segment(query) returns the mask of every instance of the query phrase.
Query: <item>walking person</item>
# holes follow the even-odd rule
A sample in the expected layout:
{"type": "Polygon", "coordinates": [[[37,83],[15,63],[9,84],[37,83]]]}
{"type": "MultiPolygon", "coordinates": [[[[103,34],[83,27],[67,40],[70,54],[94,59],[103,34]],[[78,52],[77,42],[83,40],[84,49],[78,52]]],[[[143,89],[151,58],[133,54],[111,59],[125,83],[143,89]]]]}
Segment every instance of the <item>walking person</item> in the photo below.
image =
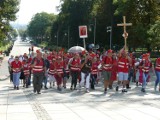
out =
{"type": "Polygon", "coordinates": [[[33,73],[33,81],[34,93],[38,92],[37,93],[37,94],[41,94],[40,90],[41,92],[41,89],[42,81],[44,77],[44,74],[46,71],[45,63],[43,57],[42,59],[42,54],[39,50],[35,51],[37,52],[37,54],[35,58],[33,58],[31,65],[33,73]]]}
{"type": "Polygon", "coordinates": [[[8,60],[8,68],[10,75],[10,82],[13,82],[13,72],[11,68],[11,64],[14,60],[14,56],[12,54],[11,56],[8,60]]]}
{"type": "MultiPolygon", "coordinates": [[[[47,54],[45,53],[44,55],[43,53],[43,57],[46,68],[46,72],[44,73],[44,77],[42,82],[44,83],[44,88],[47,89],[48,89],[47,85],[48,73],[47,72],[50,66],[50,63],[48,59],[47,58],[47,54]]],[[[43,83],[42,86],[43,88],[43,83]]]]}
{"type": "Polygon", "coordinates": [[[86,92],[89,93],[90,91],[89,92],[90,85],[90,81],[91,71],[92,63],[91,58],[89,54],[86,54],[82,60],[81,63],[81,79],[79,88],[81,91],[81,87],[84,86],[84,82],[85,84],[86,92]]]}
{"type": "Polygon", "coordinates": [[[109,89],[113,89],[113,82],[117,80],[117,70],[118,72],[117,65],[117,57],[116,53],[113,53],[112,58],[113,62],[111,74],[111,79],[109,85],[109,89]]]}
{"type": "Polygon", "coordinates": [[[81,63],[79,54],[77,54],[79,53],[75,54],[75,56],[71,59],[69,63],[71,74],[72,79],[71,84],[70,90],[74,90],[72,89],[76,90],[78,76],[79,76],[80,67],[80,63],[81,63]]]}
{"type": "Polygon", "coordinates": [[[143,60],[141,62],[139,67],[142,68],[142,72],[143,78],[142,87],[141,91],[144,92],[146,92],[145,88],[146,90],[146,86],[147,80],[149,76],[149,74],[150,69],[151,67],[153,72],[154,72],[154,69],[152,68],[152,64],[150,60],[149,61],[149,57],[148,54],[144,54],[143,56],[143,60]]]}
{"type": "Polygon", "coordinates": [[[135,82],[135,61],[136,63],[135,58],[132,53],[130,53],[131,63],[129,65],[129,70],[128,77],[128,81],[126,85],[126,88],[128,89],[132,88],[130,86],[130,82],[132,78],[132,82],[135,82]]]}
{"type": "Polygon", "coordinates": [[[64,56],[63,63],[64,63],[63,76],[63,88],[66,89],[66,85],[67,81],[69,78],[69,72],[70,74],[69,67],[69,59],[67,55],[67,54],[62,55],[64,56]]]}
{"type": "Polygon", "coordinates": [[[127,92],[126,87],[126,85],[128,81],[128,76],[129,64],[131,63],[131,59],[130,58],[127,54],[126,50],[123,48],[122,48],[119,53],[118,64],[118,83],[116,89],[117,92],[119,90],[119,86],[122,82],[123,85],[122,92],[127,92]]]}
{"type": "Polygon", "coordinates": [[[102,64],[103,71],[104,83],[104,94],[108,93],[107,92],[107,88],[109,87],[109,84],[111,80],[111,74],[113,63],[112,54],[112,50],[108,50],[107,53],[107,54],[104,58],[102,64]]]}
{"type": "Polygon", "coordinates": [[[28,82],[30,74],[30,66],[27,59],[24,59],[23,62],[22,66],[22,70],[24,74],[24,76],[23,87],[29,88],[28,87],[28,82]]]}
{"type": "Polygon", "coordinates": [[[58,56],[56,62],[55,63],[56,75],[55,76],[57,84],[57,90],[60,91],[62,90],[61,85],[62,85],[63,77],[63,71],[64,67],[62,57],[60,56],[58,56]]]}
{"type": "Polygon", "coordinates": [[[91,89],[94,90],[95,90],[95,83],[97,79],[98,73],[98,64],[99,66],[96,55],[94,56],[93,57],[92,62],[91,75],[91,89]]]}
{"type": "Polygon", "coordinates": [[[55,81],[56,83],[55,75],[56,75],[55,62],[56,61],[53,57],[52,61],[50,61],[50,65],[48,71],[48,80],[50,84],[50,88],[52,88],[52,86],[54,86],[55,81]]]}
{"type": "Polygon", "coordinates": [[[11,68],[13,72],[13,79],[14,89],[15,89],[19,90],[20,78],[22,66],[22,64],[19,60],[19,57],[17,56],[16,55],[15,59],[11,64],[11,68]]]}
{"type": "Polygon", "coordinates": [[[159,92],[160,90],[160,57],[156,59],[155,68],[156,77],[158,77],[156,79],[154,88],[156,92],[157,88],[157,87],[159,83],[159,92]]]}

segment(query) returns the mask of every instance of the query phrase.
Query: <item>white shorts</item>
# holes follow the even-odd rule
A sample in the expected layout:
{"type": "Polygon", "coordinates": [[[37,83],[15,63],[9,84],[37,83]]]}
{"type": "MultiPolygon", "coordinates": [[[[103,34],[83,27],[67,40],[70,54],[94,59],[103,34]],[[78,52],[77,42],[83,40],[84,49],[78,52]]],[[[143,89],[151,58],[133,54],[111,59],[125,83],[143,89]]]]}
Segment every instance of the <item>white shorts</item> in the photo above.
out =
{"type": "Polygon", "coordinates": [[[48,82],[55,82],[56,80],[54,76],[55,75],[48,75],[48,82]]]}
{"type": "Polygon", "coordinates": [[[118,74],[118,80],[121,81],[128,80],[128,73],[120,72],[118,74]]]}

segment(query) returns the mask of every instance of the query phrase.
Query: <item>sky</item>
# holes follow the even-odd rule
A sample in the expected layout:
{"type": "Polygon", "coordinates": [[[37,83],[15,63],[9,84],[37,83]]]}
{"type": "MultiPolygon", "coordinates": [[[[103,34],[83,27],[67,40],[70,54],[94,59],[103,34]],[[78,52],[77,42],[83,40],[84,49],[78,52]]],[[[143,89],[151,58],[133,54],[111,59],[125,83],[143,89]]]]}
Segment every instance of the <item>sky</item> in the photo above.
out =
{"type": "Polygon", "coordinates": [[[18,13],[17,14],[17,19],[15,23],[22,24],[28,24],[30,21],[33,15],[35,15],[37,13],[44,12],[58,14],[58,10],[57,12],[56,7],[57,6],[60,4],[60,0],[21,0],[20,7],[20,9],[18,13]]]}

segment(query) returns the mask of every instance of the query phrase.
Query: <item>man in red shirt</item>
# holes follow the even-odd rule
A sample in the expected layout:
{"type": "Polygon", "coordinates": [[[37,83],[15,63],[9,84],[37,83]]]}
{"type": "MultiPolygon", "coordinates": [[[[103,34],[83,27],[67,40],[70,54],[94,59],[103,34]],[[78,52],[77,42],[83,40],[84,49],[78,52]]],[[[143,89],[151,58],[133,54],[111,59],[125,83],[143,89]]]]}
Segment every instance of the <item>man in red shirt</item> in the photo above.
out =
{"type": "Polygon", "coordinates": [[[43,57],[42,59],[42,54],[39,50],[35,51],[37,52],[37,56],[34,58],[33,59],[31,65],[33,73],[33,81],[34,93],[38,92],[36,93],[38,94],[42,94],[40,92],[42,84],[42,80],[43,80],[46,69],[45,63],[43,57]]]}
{"type": "Polygon", "coordinates": [[[61,86],[63,78],[63,72],[64,66],[63,62],[62,57],[58,56],[56,61],[55,64],[56,73],[55,77],[57,82],[57,90],[61,91],[62,90],[61,86]]]}
{"type": "Polygon", "coordinates": [[[119,54],[118,58],[119,56],[118,61],[118,84],[116,88],[116,91],[118,91],[119,87],[120,84],[123,83],[123,87],[122,92],[127,92],[127,90],[125,88],[128,81],[128,76],[129,64],[131,63],[131,59],[130,58],[127,54],[127,53],[124,48],[120,50],[119,54]]]}
{"type": "Polygon", "coordinates": [[[20,90],[19,89],[19,82],[20,84],[19,80],[21,72],[22,65],[20,61],[19,62],[19,57],[17,56],[16,55],[15,59],[11,64],[11,68],[13,72],[13,79],[14,89],[20,90]]]}
{"type": "Polygon", "coordinates": [[[154,69],[152,67],[152,64],[150,60],[149,59],[149,55],[148,54],[144,54],[143,57],[143,59],[140,64],[139,67],[142,68],[143,76],[143,80],[142,87],[141,91],[144,92],[145,92],[145,91],[147,80],[149,76],[149,72],[151,68],[152,68],[153,73],[154,71],[154,69]]]}
{"type": "Polygon", "coordinates": [[[105,89],[104,90],[105,95],[107,91],[107,87],[109,86],[109,83],[111,79],[111,73],[113,64],[112,55],[112,50],[108,50],[107,52],[107,56],[104,57],[102,64],[103,73],[104,81],[104,87],[105,89]]]}
{"type": "Polygon", "coordinates": [[[155,70],[156,76],[157,78],[156,79],[154,88],[156,92],[157,86],[159,83],[159,92],[160,90],[160,57],[156,59],[155,70]]]}
{"type": "Polygon", "coordinates": [[[79,54],[78,53],[76,54],[75,55],[70,61],[69,64],[72,78],[71,84],[71,88],[70,89],[72,90],[74,86],[74,90],[76,90],[77,82],[78,77],[80,72],[80,66],[81,62],[79,54]]]}

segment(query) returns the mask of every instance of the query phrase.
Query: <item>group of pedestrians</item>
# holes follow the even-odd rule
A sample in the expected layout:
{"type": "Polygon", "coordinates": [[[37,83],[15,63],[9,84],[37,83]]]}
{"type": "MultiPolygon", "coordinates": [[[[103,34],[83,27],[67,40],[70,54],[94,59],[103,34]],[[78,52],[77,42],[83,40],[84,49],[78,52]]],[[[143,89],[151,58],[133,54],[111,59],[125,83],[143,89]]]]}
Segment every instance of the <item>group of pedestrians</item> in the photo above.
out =
{"type": "MultiPolygon", "coordinates": [[[[150,54],[148,53],[143,54],[140,59],[136,58],[134,53],[129,53],[123,48],[117,53],[110,49],[102,53],[98,51],[94,52],[92,51],[86,52],[88,51],[83,51],[80,53],[65,53],[64,50],[56,51],[52,51],[43,53],[39,50],[36,51],[36,54],[32,53],[28,55],[25,52],[24,55],[12,57],[8,61],[11,81],[13,81],[14,89],[19,90],[20,78],[24,79],[23,80],[23,86],[27,88],[31,83],[31,75],[33,75],[33,89],[34,93],[41,94],[41,90],[44,85],[45,90],[46,89],[56,86],[58,91],[61,91],[63,87],[63,89],[67,89],[66,82],[67,84],[68,79],[72,79],[71,80],[70,90],[80,90],[84,87],[87,93],[90,92],[90,89],[94,90],[96,89],[95,85],[99,83],[99,81],[103,81],[104,87],[104,93],[106,94],[108,89],[113,89],[113,82],[117,80],[115,91],[119,91],[121,85],[122,87],[122,92],[127,92],[127,89],[130,89],[130,81],[135,82],[135,85],[142,85],[141,91],[145,93],[147,83],[150,78],[150,68],[156,74],[157,78],[155,82],[155,87],[154,85],[155,91],[160,81],[160,58],[156,59],[155,65],[152,65],[150,58],[150,54]],[[78,82],[78,87],[77,85],[78,82]]],[[[160,92],[160,86],[159,89],[160,92]]]]}

